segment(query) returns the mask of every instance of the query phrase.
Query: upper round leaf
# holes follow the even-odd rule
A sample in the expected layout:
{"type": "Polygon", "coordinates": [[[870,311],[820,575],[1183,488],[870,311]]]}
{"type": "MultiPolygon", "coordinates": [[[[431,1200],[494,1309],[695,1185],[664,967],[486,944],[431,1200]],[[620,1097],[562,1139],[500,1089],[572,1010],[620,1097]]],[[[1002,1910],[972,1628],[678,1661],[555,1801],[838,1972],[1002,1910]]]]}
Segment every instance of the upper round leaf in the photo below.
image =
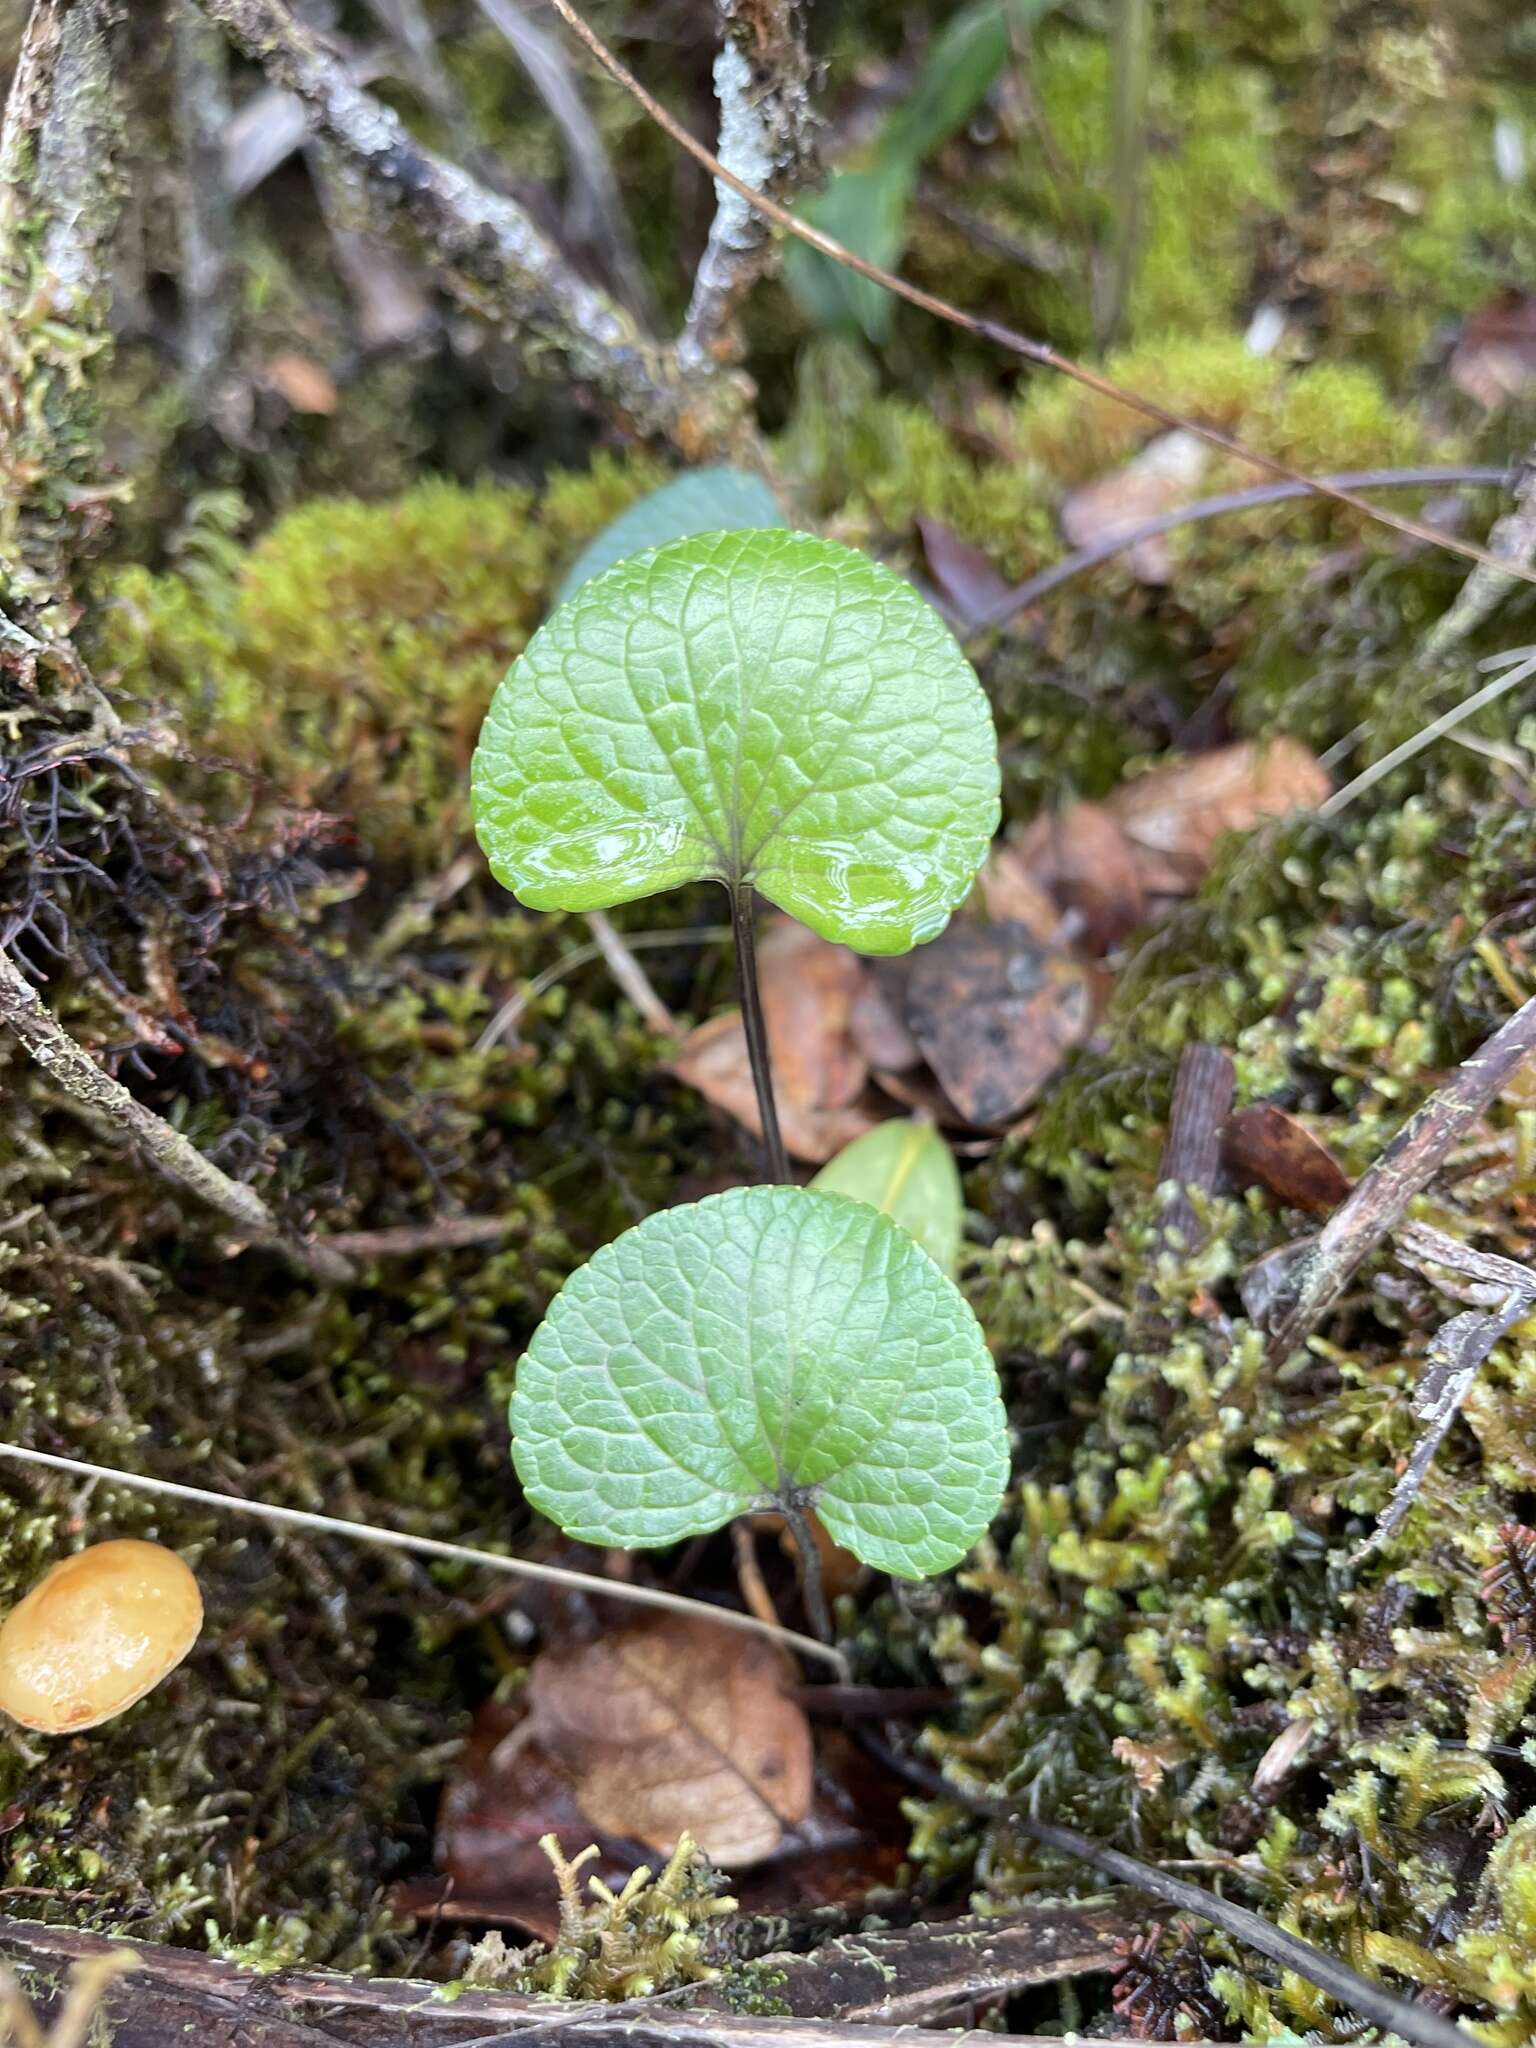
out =
{"type": "Polygon", "coordinates": [[[774,494],[761,478],[749,471],[711,466],[684,472],[633,503],[593,538],[569,569],[556,594],[555,604],[564,604],[583,585],[622,560],[679,538],[703,532],[783,527],[786,523],[774,494]]]}
{"type": "Polygon", "coordinates": [[[695,535],[625,561],[583,586],[537,634],[494,695],[474,760],[473,793],[477,832],[497,877],[532,908],[592,911],[706,877],[751,886],[825,936],[871,953],[898,953],[938,933],[970,887],[997,824],[999,779],[991,715],[975,675],[938,615],[908,586],[855,550],[784,530],[695,535]]]}
{"type": "Polygon", "coordinates": [[[510,1410],[514,1461],[528,1498],[575,1539],[606,1546],[653,1547],[714,1530],[733,1516],[795,1496],[810,1503],[832,1537],[867,1562],[901,1577],[920,1577],[955,1565],[983,1534],[999,1505],[1007,1475],[1005,1424],[997,1377],[978,1324],[958,1290],[892,1219],[863,1204],[790,1186],[743,1188],[656,1214],[606,1247],[567,1281],[520,1362],[510,1410]]]}

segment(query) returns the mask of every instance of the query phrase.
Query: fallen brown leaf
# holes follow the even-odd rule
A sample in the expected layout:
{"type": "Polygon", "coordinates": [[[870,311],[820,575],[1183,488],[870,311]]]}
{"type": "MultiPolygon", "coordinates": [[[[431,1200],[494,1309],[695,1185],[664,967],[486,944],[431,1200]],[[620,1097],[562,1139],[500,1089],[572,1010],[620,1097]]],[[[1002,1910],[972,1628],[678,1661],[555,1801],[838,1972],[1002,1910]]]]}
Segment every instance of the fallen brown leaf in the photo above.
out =
{"type": "Polygon", "coordinates": [[[1103,956],[1146,920],[1148,907],[1139,854],[1116,819],[1102,805],[1076,801],[1057,811],[1043,813],[997,851],[982,877],[988,909],[995,916],[1015,916],[1045,941],[1057,935],[1040,929],[1036,917],[1026,914],[1031,893],[1054,905],[1058,911],[1075,913],[1084,950],[1103,956]]]}
{"type": "Polygon", "coordinates": [[[624,1626],[587,1643],[544,1651],[534,1663],[528,1686],[530,1734],[569,1776],[578,1806],[591,1824],[610,1836],[633,1837],[659,1853],[668,1853],[686,1831],[713,1862],[730,1869],[772,1856],[812,1809],[813,1763],[809,1726],[803,1711],[786,1693],[784,1660],[772,1645],[694,1619],[667,1615],[624,1626]]]}
{"type": "Polygon", "coordinates": [[[1330,1212],[1349,1194],[1353,1183],[1329,1150],[1297,1119],[1273,1104],[1258,1103],[1237,1111],[1227,1119],[1223,1135],[1223,1156],[1230,1171],[1242,1181],[1262,1185],[1288,1206],[1313,1213],[1330,1212]]]}
{"type": "MultiPolygon", "coordinates": [[[[512,1924],[545,1941],[557,1932],[557,1894],[550,1864],[538,1845],[540,1835],[554,1832],[567,1859],[594,1842],[601,1853],[589,1872],[616,1889],[634,1868],[662,1857],[638,1839],[604,1833],[579,1806],[573,1779],[535,1736],[525,1699],[484,1705],[440,1805],[436,1850],[439,1876],[395,1886],[390,1900],[401,1913],[488,1924],[512,1924]]],[[[855,1906],[873,1891],[895,1883],[910,1832],[902,1812],[903,1785],[875,1766],[838,1726],[822,1732],[813,1808],[767,1862],[733,1874],[730,1887],[744,1914],[794,1919],[825,1905],[855,1906]]]]}
{"type": "Polygon", "coordinates": [[[989,1127],[1009,1122],[1059,1069],[1066,1054],[1088,1029],[1093,1004],[1084,970],[1063,952],[1041,946],[1025,924],[1006,920],[987,925],[955,921],[940,938],[911,955],[903,980],[903,1016],[946,1096],[970,1123],[989,1127]]]}
{"type": "Polygon", "coordinates": [[[283,398],[292,411],[302,414],[328,416],[336,412],[338,399],[335,383],[325,369],[311,359],[290,351],[268,358],[263,371],[264,381],[283,398]]]}
{"type": "MultiPolygon", "coordinates": [[[[555,1939],[559,1907],[550,1864],[538,1844],[541,1836],[553,1832],[567,1857],[595,1842],[601,1853],[590,1874],[617,1886],[646,1858],[647,1850],[637,1839],[608,1835],[595,1828],[578,1803],[572,1782],[558,1760],[539,1743],[524,1703],[489,1703],[480,1709],[468,1741],[439,1804],[435,1857],[457,1911],[479,1919],[513,1922],[543,1940],[555,1939]]],[[[443,1888],[440,1884],[399,1900],[403,1911],[435,1911],[443,1888]]]]}
{"type": "Polygon", "coordinates": [[[949,613],[961,627],[971,627],[986,619],[1009,596],[1012,586],[981,549],[968,542],[939,520],[921,514],[916,522],[922,537],[927,564],[935,586],[949,613]]]}
{"type": "Polygon", "coordinates": [[[1511,288],[1500,292],[1468,317],[1448,361],[1448,376],[1454,386],[1489,411],[1536,390],[1536,294],[1511,288]]]}
{"type": "MultiPolygon", "coordinates": [[[[821,1164],[878,1120],[857,1102],[868,1079],[868,1063],[851,1034],[851,1015],[868,982],[862,962],[849,949],[831,944],[790,919],[777,920],[758,946],[758,973],[773,1070],[776,1103],[786,1145],[796,1157],[821,1164]]],[[[671,1071],[761,1138],[761,1128],[744,1029],[739,1010],[711,1019],[687,1035],[671,1063],[671,1071]]]]}
{"type": "Polygon", "coordinates": [[[921,1065],[922,1054],[889,994],[871,977],[852,1007],[849,1022],[851,1036],[870,1068],[884,1075],[905,1073],[921,1065]]]}
{"type": "Polygon", "coordinates": [[[1225,832],[1247,830],[1264,818],[1317,806],[1332,789],[1327,772],[1308,747],[1281,736],[1266,743],[1241,742],[1161,766],[1121,784],[1103,806],[1135,849],[1144,888],[1151,894],[1182,895],[1196,889],[1209,867],[1216,843],[1225,832]]]}
{"type": "MultiPolygon", "coordinates": [[[[1080,548],[1109,540],[1194,499],[1211,457],[1205,444],[1193,433],[1177,430],[1159,436],[1123,467],[1072,491],[1060,506],[1060,523],[1066,538],[1080,548]]],[[[1127,567],[1141,582],[1164,585],[1172,579],[1172,562],[1166,539],[1159,535],[1130,546],[1123,556],[1127,567]]]]}

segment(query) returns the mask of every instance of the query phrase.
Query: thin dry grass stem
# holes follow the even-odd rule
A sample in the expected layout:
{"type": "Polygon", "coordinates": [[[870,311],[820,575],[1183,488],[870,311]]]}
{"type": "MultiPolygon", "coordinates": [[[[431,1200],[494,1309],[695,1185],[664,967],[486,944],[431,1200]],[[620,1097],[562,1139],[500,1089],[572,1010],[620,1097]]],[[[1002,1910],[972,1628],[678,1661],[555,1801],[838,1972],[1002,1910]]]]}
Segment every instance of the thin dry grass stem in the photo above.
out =
{"type": "Polygon", "coordinates": [[[272,1524],[488,1570],[594,1596],[629,1602],[772,1638],[788,1649],[828,1664],[845,1680],[850,1676],[847,1660],[836,1650],[812,1638],[759,1618],[661,1589],[642,1586],[355,1521],[225,1494],[9,1443],[0,1443],[0,1458],[258,1519],[272,1524]]]}

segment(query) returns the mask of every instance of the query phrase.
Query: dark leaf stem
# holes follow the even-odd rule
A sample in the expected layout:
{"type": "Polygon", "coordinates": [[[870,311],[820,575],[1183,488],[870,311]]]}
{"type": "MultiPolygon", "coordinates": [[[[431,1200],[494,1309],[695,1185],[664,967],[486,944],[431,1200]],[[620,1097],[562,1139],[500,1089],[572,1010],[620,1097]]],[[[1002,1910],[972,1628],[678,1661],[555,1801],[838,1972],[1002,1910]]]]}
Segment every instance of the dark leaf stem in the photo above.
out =
{"type": "Polygon", "coordinates": [[[775,1105],[768,1040],[756,962],[751,890],[743,884],[728,884],[745,1034],[767,1156],[768,1180],[775,1183],[789,1183],[791,1176],[775,1105]]]}
{"type": "Polygon", "coordinates": [[[1285,1970],[1297,1974],[1361,2017],[1419,2048],[1472,2048],[1475,2038],[1457,2024],[1359,1974],[1335,1956],[1285,1931],[1263,1916],[1068,1827],[1036,1819],[1007,1800],[978,1794],[864,1728],[857,1738],[875,1756],[932,1798],[952,1801],[971,1812],[1010,1824],[1037,1842],[1083,1862],[1104,1875],[1219,1928],[1285,1970]]]}
{"type": "Polygon", "coordinates": [[[826,1599],[820,1552],[808,1512],[798,1500],[786,1496],[782,1504],[787,1524],[793,1536],[800,1561],[802,1585],[806,1612],[813,1633],[824,1643],[832,1642],[831,1618],[826,1599]]]}

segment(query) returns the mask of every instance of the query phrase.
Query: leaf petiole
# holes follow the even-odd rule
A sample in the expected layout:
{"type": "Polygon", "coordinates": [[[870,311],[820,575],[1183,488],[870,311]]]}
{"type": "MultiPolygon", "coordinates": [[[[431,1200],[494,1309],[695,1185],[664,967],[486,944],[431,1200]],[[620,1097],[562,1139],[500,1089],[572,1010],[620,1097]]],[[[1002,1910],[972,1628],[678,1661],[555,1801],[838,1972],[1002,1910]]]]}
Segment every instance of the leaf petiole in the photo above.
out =
{"type": "Polygon", "coordinates": [[[781,1500],[780,1505],[794,1540],[799,1559],[806,1612],[813,1632],[824,1643],[832,1642],[831,1620],[825,1594],[820,1550],[809,1514],[796,1498],[789,1496],[781,1500]]]}
{"type": "Polygon", "coordinates": [[[726,885],[730,899],[744,1030],[762,1126],[770,1182],[787,1183],[791,1180],[787,1154],[780,1129],[774,1096],[768,1040],[756,963],[755,942],[750,887],[733,883],[726,885]]]}

